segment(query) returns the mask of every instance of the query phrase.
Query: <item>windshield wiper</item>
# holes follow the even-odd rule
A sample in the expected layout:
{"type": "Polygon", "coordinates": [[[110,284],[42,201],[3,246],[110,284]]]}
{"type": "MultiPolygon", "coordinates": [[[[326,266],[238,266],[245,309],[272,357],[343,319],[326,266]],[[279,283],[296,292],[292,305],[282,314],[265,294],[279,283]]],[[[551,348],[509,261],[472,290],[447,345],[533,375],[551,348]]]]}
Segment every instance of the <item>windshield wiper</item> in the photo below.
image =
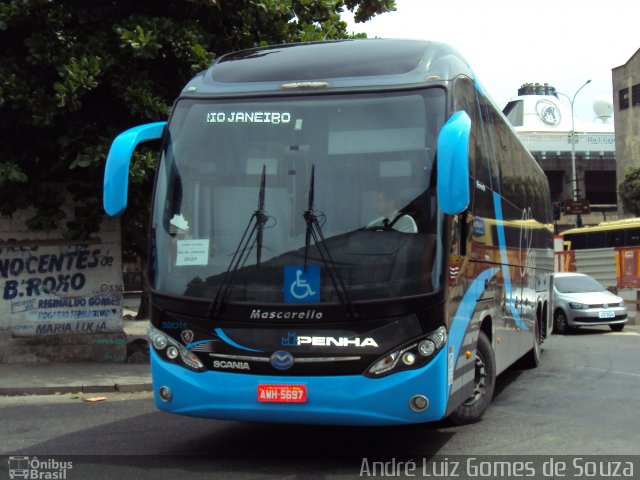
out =
{"type": "Polygon", "coordinates": [[[308,202],[307,209],[303,215],[306,223],[305,242],[304,264],[305,270],[307,269],[308,253],[313,225],[317,221],[317,217],[314,212],[313,208],[314,202],[315,166],[313,164],[312,166],[308,196],[308,202]]]}
{"type": "Polygon", "coordinates": [[[304,263],[304,269],[307,270],[308,262],[308,254],[311,238],[313,239],[321,259],[326,268],[337,295],[340,301],[345,308],[349,317],[353,320],[359,318],[358,312],[349,297],[348,293],[329,250],[326,245],[324,236],[318,219],[320,215],[314,209],[315,166],[312,165],[309,189],[307,210],[303,214],[306,224],[305,242],[304,263]]]}
{"type": "Polygon", "coordinates": [[[220,284],[217,293],[210,306],[209,311],[209,316],[213,317],[218,315],[221,307],[231,288],[235,274],[241,265],[244,266],[254,245],[256,246],[256,268],[260,267],[263,240],[264,226],[268,218],[264,208],[265,203],[266,171],[266,165],[263,165],[261,177],[257,208],[252,214],[236,250],[220,284]]]}
{"type": "Polygon", "coordinates": [[[262,248],[264,226],[267,220],[267,216],[264,210],[265,198],[266,172],[266,165],[263,165],[257,210],[253,213],[256,221],[255,227],[257,231],[256,236],[256,265],[258,269],[260,267],[262,248]]]}

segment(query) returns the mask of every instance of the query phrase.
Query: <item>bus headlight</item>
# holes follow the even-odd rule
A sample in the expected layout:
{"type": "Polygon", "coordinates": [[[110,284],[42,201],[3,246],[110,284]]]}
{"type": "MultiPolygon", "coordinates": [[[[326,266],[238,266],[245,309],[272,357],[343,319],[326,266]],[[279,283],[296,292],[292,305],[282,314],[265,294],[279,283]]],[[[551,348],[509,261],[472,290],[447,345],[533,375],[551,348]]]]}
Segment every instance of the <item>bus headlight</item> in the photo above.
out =
{"type": "Polygon", "coordinates": [[[405,352],[402,357],[402,360],[405,365],[410,366],[414,364],[416,360],[416,356],[414,353],[410,352],[405,352]]]}
{"type": "Polygon", "coordinates": [[[174,346],[170,346],[167,350],[167,352],[166,353],[168,358],[172,360],[176,359],[179,355],[179,353],[178,349],[174,346]]]}
{"type": "Polygon", "coordinates": [[[389,371],[393,369],[396,365],[400,357],[400,353],[396,351],[389,354],[384,357],[376,362],[369,370],[370,373],[381,374],[389,371]]]}
{"type": "Polygon", "coordinates": [[[195,371],[201,371],[205,370],[204,365],[196,355],[171,337],[151,326],[149,330],[148,339],[155,349],[164,359],[173,363],[181,364],[195,371]]]}
{"type": "Polygon", "coordinates": [[[168,341],[167,336],[158,330],[154,329],[154,331],[149,330],[149,340],[156,350],[163,350],[168,345],[168,341]]]}
{"type": "Polygon", "coordinates": [[[424,337],[412,342],[408,345],[386,354],[382,357],[378,359],[369,367],[365,373],[367,377],[379,378],[388,374],[410,369],[414,369],[423,366],[431,360],[435,354],[441,350],[446,343],[447,337],[447,331],[443,325],[424,337]]]}
{"type": "Polygon", "coordinates": [[[436,348],[434,343],[430,340],[429,339],[425,339],[418,344],[418,352],[423,356],[427,357],[431,356],[435,352],[436,348]]]}

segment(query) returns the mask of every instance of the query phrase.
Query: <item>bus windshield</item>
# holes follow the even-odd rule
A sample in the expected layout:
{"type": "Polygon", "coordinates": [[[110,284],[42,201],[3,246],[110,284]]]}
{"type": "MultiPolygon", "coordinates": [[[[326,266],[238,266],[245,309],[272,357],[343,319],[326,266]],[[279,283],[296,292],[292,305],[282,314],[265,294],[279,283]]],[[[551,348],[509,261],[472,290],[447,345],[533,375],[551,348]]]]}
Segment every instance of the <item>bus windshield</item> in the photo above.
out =
{"type": "Polygon", "coordinates": [[[340,288],[355,302],[426,294],[442,287],[442,217],[436,203],[434,160],[436,139],[446,113],[444,88],[431,88],[406,92],[229,99],[183,99],[177,102],[170,121],[158,172],[153,217],[155,257],[151,281],[155,291],[212,300],[223,285],[228,291],[227,301],[283,303],[306,297],[301,290],[293,299],[284,287],[284,277],[290,269],[317,272],[318,282],[308,287],[314,294],[305,299],[317,302],[337,302],[340,288]]]}

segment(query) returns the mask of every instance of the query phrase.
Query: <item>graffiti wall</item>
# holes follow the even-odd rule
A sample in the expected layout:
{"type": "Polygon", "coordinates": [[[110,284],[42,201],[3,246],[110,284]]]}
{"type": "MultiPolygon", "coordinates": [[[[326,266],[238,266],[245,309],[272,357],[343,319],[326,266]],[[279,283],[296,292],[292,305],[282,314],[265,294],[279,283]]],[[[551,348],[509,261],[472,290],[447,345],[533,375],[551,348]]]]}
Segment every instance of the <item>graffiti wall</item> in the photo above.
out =
{"type": "Polygon", "coordinates": [[[20,216],[0,220],[0,331],[10,332],[11,336],[42,336],[72,334],[122,332],[122,298],[123,292],[121,251],[118,224],[108,218],[96,238],[84,244],[69,243],[55,237],[55,233],[47,234],[48,238],[39,238],[24,228],[20,216]]]}

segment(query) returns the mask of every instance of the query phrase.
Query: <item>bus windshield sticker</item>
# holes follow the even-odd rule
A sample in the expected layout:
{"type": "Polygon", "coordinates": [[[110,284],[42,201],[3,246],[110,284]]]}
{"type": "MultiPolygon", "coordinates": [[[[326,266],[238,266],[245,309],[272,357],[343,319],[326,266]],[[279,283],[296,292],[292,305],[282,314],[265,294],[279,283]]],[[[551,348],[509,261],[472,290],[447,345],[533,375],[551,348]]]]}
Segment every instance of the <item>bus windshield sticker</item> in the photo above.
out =
{"type": "Polygon", "coordinates": [[[308,265],[306,268],[302,265],[285,266],[284,275],[284,299],[286,303],[308,303],[320,301],[320,265],[308,265]]]}
{"type": "Polygon", "coordinates": [[[189,230],[189,224],[187,220],[180,214],[175,214],[170,221],[170,234],[181,233],[187,233],[189,230]]]}
{"type": "Polygon", "coordinates": [[[290,112],[273,112],[257,111],[255,112],[208,112],[206,115],[206,123],[260,123],[277,125],[280,124],[290,124],[292,116],[290,112]]]}
{"type": "Polygon", "coordinates": [[[178,240],[177,245],[176,266],[208,265],[209,251],[209,239],[192,239],[190,240],[178,240]]]}

